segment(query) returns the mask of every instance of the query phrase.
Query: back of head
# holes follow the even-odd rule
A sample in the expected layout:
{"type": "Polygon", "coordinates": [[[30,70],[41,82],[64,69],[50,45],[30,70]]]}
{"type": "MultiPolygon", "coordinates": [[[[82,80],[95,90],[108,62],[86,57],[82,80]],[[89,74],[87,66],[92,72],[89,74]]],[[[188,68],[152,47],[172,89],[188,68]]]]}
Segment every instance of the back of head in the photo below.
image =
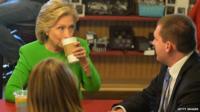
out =
{"type": "Polygon", "coordinates": [[[178,51],[183,53],[186,54],[196,49],[196,30],[194,25],[191,19],[188,17],[184,15],[179,15],[173,14],[175,15],[170,15],[162,17],[158,22],[158,25],[161,25],[161,29],[160,34],[163,39],[163,41],[167,41],[168,40],[174,43],[175,44],[178,51]]]}
{"type": "Polygon", "coordinates": [[[28,106],[29,112],[81,112],[81,109],[79,96],[77,86],[73,77],[68,67],[62,62],[56,59],[50,58],[39,63],[32,71],[29,79],[28,90],[28,106]]]}
{"type": "Polygon", "coordinates": [[[64,16],[72,16],[74,19],[74,23],[75,23],[79,20],[77,12],[73,5],[68,3],[66,0],[50,0],[47,2],[42,6],[40,11],[37,17],[36,23],[35,34],[36,32],[36,37],[40,42],[44,43],[47,41],[48,35],[47,37],[46,33],[52,26],[54,26],[59,19],[64,16]]]}

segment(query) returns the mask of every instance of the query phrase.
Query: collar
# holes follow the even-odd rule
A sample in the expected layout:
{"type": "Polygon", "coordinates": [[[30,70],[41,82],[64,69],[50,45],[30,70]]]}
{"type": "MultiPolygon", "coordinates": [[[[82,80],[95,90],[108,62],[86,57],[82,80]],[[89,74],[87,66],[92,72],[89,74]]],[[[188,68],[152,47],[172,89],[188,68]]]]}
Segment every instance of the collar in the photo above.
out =
{"type": "Polygon", "coordinates": [[[193,51],[189,53],[178,61],[172,66],[170,67],[168,67],[170,75],[171,75],[172,79],[176,79],[182,67],[187,60],[188,60],[191,55],[192,55],[193,51]]]}

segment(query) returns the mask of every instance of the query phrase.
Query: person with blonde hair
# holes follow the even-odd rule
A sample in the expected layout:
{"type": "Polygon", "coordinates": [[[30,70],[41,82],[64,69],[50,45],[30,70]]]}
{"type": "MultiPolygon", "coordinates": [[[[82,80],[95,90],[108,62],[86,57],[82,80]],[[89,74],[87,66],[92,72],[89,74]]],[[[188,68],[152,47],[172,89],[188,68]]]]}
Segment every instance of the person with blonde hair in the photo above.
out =
{"type": "Polygon", "coordinates": [[[35,66],[31,73],[28,84],[28,112],[82,112],[78,90],[74,75],[72,75],[72,74],[68,66],[67,66],[61,61],[55,58],[50,58],[40,62],[40,63],[35,66]]]}
{"type": "Polygon", "coordinates": [[[17,90],[26,88],[29,77],[30,72],[35,65],[42,60],[51,57],[57,58],[67,64],[68,64],[74,75],[76,75],[78,79],[78,85],[80,94],[80,98],[82,95],[80,89],[81,85],[86,91],[92,92],[93,91],[97,91],[100,87],[101,82],[99,74],[96,69],[91,60],[89,56],[90,52],[89,46],[86,40],[81,38],[77,37],[78,42],[75,43],[76,49],[73,50],[73,54],[80,60],[76,63],[68,63],[68,60],[65,55],[63,50],[62,41],[65,38],[69,38],[74,36],[75,25],[78,20],[78,15],[74,7],[68,3],[63,1],[52,1],[50,0],[42,6],[36,21],[36,31],[35,29],[37,40],[25,45],[20,48],[20,57],[16,66],[6,86],[5,91],[5,99],[9,101],[14,101],[14,97],[13,92],[17,90]]]}

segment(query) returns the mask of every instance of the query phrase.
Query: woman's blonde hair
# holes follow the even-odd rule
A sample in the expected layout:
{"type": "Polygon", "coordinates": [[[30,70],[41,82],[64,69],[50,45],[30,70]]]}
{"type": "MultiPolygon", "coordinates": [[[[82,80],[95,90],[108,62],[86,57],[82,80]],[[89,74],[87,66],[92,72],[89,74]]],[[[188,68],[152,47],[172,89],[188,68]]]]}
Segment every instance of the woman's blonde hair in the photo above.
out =
{"type": "Polygon", "coordinates": [[[56,24],[56,23],[61,17],[71,15],[74,19],[75,24],[78,20],[78,15],[76,9],[72,6],[74,5],[68,4],[70,3],[63,1],[65,0],[50,0],[42,6],[37,18],[36,23],[35,34],[36,32],[36,37],[40,42],[45,43],[47,41],[48,37],[46,34],[47,30],[48,32],[50,28],[56,24]]]}
{"type": "Polygon", "coordinates": [[[58,60],[53,58],[48,59],[41,62],[37,65],[35,67],[32,71],[29,79],[28,88],[28,112],[82,112],[82,107],[81,109],[80,101],[77,84],[76,84],[73,76],[69,68],[62,62],[58,60]]]}

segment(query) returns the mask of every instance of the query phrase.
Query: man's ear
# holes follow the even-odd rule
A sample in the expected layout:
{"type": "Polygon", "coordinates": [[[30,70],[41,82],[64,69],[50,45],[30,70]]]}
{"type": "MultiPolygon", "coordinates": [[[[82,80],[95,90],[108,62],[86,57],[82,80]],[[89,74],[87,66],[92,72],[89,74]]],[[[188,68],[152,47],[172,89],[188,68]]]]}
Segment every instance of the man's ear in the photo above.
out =
{"type": "Polygon", "coordinates": [[[175,47],[173,43],[169,41],[166,41],[165,46],[166,53],[167,52],[169,52],[173,50],[174,48],[175,50],[175,47]]]}

